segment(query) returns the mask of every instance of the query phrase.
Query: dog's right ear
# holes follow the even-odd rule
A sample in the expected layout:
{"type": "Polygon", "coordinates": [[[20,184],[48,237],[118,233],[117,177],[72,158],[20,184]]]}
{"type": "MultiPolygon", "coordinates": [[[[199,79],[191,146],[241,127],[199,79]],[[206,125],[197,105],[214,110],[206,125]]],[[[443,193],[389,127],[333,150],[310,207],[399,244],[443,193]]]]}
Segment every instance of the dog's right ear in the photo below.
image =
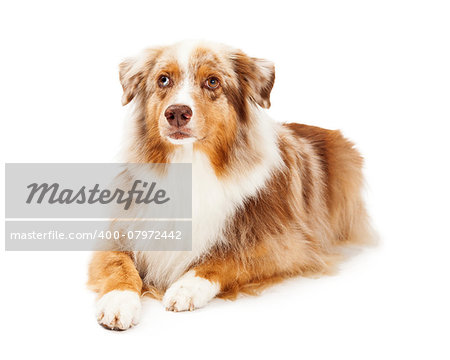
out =
{"type": "Polygon", "coordinates": [[[263,108],[270,108],[270,94],[274,84],[275,78],[275,68],[272,62],[262,59],[250,57],[241,51],[238,50],[231,55],[235,70],[241,82],[241,85],[245,86],[253,101],[263,108]]]}
{"type": "Polygon", "coordinates": [[[156,62],[157,57],[160,52],[160,49],[147,49],[137,56],[125,59],[119,66],[119,76],[121,84],[123,88],[122,105],[125,106],[139,94],[145,92],[145,80],[156,62]]]}

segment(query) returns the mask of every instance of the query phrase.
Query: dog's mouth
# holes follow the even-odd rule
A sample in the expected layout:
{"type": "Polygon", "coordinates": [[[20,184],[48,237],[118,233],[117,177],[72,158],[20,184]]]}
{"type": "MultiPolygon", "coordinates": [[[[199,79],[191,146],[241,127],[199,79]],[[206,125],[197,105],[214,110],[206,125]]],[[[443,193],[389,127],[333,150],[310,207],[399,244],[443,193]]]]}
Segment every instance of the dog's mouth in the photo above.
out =
{"type": "Polygon", "coordinates": [[[186,127],[170,127],[161,131],[161,136],[174,144],[179,144],[192,143],[202,141],[207,137],[198,137],[190,128],[186,127]]]}
{"type": "Polygon", "coordinates": [[[176,140],[180,140],[189,138],[193,138],[192,134],[188,132],[179,130],[172,132],[167,136],[170,138],[176,140]]]}

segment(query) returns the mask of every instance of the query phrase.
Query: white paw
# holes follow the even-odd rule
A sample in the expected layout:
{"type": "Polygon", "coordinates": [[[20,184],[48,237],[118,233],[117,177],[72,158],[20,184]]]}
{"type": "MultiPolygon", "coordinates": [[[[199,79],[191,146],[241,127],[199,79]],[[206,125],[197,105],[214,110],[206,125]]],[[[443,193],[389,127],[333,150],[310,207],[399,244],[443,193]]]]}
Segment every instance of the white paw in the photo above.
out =
{"type": "Polygon", "coordinates": [[[99,324],[111,330],[125,330],[138,323],[141,310],[141,302],[139,294],[133,291],[125,290],[113,290],[102,296],[96,303],[96,314],[99,324]]]}
{"type": "Polygon", "coordinates": [[[185,274],[178,280],[169,287],[164,296],[162,302],[166,309],[170,311],[184,311],[188,310],[191,311],[197,308],[203,307],[206,304],[219,293],[220,288],[219,284],[215,283],[203,278],[195,276],[195,272],[192,270],[185,274]]]}

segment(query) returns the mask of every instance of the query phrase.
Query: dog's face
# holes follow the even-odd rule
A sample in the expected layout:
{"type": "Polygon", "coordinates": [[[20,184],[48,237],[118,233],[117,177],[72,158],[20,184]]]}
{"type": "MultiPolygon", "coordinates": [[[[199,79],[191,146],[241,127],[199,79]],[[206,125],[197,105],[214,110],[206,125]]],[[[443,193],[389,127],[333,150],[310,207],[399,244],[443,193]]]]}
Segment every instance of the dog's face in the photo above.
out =
{"type": "Polygon", "coordinates": [[[240,51],[221,45],[198,43],[181,43],[173,46],[148,49],[139,56],[125,60],[120,66],[120,78],[124,91],[122,103],[125,105],[135,98],[136,105],[141,107],[145,116],[145,132],[150,140],[157,141],[156,136],[162,143],[176,145],[195,142],[196,146],[207,148],[212,147],[219,148],[230,147],[232,142],[236,140],[240,127],[249,125],[249,108],[253,103],[265,108],[270,107],[270,93],[273,86],[275,76],[273,64],[267,61],[249,57],[240,51]]]}

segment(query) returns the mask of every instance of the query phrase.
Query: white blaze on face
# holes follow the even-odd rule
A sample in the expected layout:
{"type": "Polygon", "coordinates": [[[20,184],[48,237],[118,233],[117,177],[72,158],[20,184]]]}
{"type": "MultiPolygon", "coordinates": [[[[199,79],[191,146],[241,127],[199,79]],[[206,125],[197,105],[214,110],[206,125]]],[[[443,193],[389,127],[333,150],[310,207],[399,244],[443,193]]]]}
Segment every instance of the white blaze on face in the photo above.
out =
{"type": "Polygon", "coordinates": [[[186,105],[190,107],[193,112],[193,116],[191,122],[194,120],[195,115],[194,102],[192,96],[193,88],[193,84],[194,74],[191,73],[190,64],[190,59],[193,51],[195,47],[195,43],[190,42],[184,43],[179,44],[176,50],[176,57],[181,71],[183,75],[181,81],[181,85],[178,90],[174,97],[174,104],[186,105]]]}
{"type": "MultiPolygon", "coordinates": [[[[186,105],[190,107],[192,111],[192,118],[186,127],[190,129],[195,133],[196,115],[194,100],[192,96],[194,83],[194,74],[192,74],[190,67],[190,59],[194,49],[198,44],[194,42],[184,42],[177,45],[175,55],[182,74],[181,83],[177,85],[177,91],[174,96],[173,99],[169,105],[186,105]]],[[[172,143],[178,145],[187,144],[195,142],[196,138],[177,139],[167,138],[172,143]]]]}

